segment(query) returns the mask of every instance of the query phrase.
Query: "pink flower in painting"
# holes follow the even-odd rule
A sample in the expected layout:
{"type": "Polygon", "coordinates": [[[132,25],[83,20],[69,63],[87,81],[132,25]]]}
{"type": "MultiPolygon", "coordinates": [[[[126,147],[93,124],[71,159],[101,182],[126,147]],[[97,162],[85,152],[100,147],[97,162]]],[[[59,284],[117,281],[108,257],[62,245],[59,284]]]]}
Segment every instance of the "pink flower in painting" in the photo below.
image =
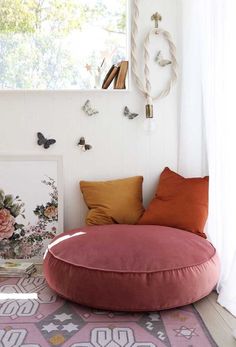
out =
{"type": "Polygon", "coordinates": [[[26,258],[27,258],[31,256],[32,250],[33,245],[32,247],[32,245],[28,243],[24,240],[22,243],[21,248],[21,255],[23,255],[25,259],[26,258]]]}
{"type": "Polygon", "coordinates": [[[0,209],[0,241],[6,238],[7,239],[11,237],[14,231],[15,218],[14,220],[14,218],[7,209],[0,209]]]}
{"type": "Polygon", "coordinates": [[[44,214],[48,219],[52,219],[57,217],[58,213],[58,208],[52,205],[50,206],[49,206],[44,210],[44,214]]]}

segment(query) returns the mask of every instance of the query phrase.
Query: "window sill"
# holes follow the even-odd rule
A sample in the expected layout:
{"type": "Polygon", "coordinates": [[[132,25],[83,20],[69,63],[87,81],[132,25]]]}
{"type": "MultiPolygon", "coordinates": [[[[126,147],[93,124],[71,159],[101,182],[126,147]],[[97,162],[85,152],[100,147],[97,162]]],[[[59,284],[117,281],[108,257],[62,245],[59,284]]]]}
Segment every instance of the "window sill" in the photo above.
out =
{"type": "Polygon", "coordinates": [[[81,93],[79,92],[86,93],[92,93],[90,92],[99,93],[129,93],[132,91],[129,87],[128,89],[57,89],[53,90],[41,89],[0,89],[0,93],[49,93],[59,93],[64,92],[69,93],[67,92],[76,93],[74,92],[81,93]]]}

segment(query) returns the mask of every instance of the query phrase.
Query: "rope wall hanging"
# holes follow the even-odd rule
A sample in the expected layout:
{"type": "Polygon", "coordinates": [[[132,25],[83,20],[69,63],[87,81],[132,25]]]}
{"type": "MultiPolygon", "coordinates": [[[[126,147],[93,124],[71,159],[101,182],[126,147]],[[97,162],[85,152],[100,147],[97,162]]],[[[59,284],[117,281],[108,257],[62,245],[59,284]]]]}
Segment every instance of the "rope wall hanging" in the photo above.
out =
{"type": "Polygon", "coordinates": [[[137,58],[137,46],[138,26],[139,16],[140,18],[139,8],[140,0],[133,0],[134,5],[133,12],[133,21],[131,43],[131,50],[132,70],[134,78],[138,88],[144,95],[147,101],[146,108],[146,118],[151,119],[154,117],[153,110],[153,102],[165,97],[169,94],[172,87],[177,80],[177,68],[176,49],[175,45],[172,40],[170,33],[158,27],[158,23],[162,20],[162,18],[159,13],[155,13],[150,19],[155,20],[155,28],[150,30],[146,37],[144,41],[143,47],[144,51],[144,81],[141,80],[139,72],[139,66],[137,58]],[[170,60],[171,71],[171,75],[169,80],[165,88],[157,95],[153,96],[152,91],[152,87],[150,79],[151,74],[150,69],[150,41],[153,36],[158,37],[162,36],[167,43],[169,47],[170,60]]]}

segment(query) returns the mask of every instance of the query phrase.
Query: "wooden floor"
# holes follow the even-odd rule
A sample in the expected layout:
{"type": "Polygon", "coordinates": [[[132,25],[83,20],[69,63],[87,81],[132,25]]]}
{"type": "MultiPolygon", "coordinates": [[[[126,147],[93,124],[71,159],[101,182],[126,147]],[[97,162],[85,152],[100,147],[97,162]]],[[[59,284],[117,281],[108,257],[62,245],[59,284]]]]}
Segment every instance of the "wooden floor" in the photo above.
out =
{"type": "Polygon", "coordinates": [[[219,347],[236,347],[236,340],[233,336],[232,332],[235,330],[236,332],[236,318],[232,316],[229,312],[220,306],[217,302],[217,293],[213,292],[212,294],[196,303],[195,307],[200,314],[205,324],[219,347]]]}

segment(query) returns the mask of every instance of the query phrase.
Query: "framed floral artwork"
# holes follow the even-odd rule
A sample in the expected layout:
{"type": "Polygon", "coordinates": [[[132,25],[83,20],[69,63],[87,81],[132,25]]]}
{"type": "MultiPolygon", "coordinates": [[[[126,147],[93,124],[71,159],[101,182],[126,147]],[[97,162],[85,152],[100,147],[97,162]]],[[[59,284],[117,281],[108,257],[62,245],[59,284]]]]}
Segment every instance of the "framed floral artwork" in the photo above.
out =
{"type": "Polygon", "coordinates": [[[55,235],[63,231],[63,203],[62,180],[62,158],[57,156],[0,156],[0,259],[29,260],[35,263],[41,263],[48,243],[53,239],[55,235]]]}

